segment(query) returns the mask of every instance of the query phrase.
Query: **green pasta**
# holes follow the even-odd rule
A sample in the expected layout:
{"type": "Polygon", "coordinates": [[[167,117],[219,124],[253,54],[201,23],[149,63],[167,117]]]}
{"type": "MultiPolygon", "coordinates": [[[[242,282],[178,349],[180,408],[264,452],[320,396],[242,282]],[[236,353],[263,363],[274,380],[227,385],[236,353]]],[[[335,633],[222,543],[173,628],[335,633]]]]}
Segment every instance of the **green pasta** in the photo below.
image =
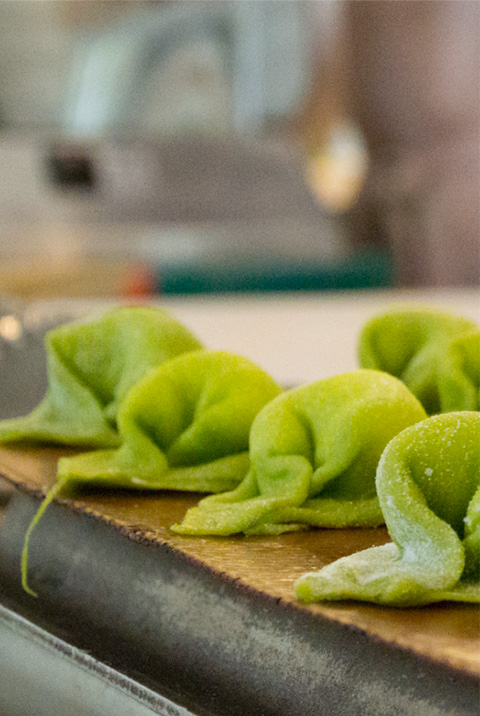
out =
{"type": "Polygon", "coordinates": [[[472,411],[459,411],[432,417],[404,430],[388,444],[379,463],[376,480],[378,494],[392,542],[383,546],[371,548],[340,559],[319,571],[306,574],[295,582],[296,596],[306,602],[352,599],[405,607],[447,600],[455,601],[480,602],[480,413],[472,411]]]}
{"type": "Polygon", "coordinates": [[[128,391],[147,371],[180,354],[202,348],[201,343],[189,330],[161,309],[134,307],[126,307],[112,310],[98,319],[63,325],[49,332],[46,337],[48,384],[47,392],[41,403],[26,417],[0,421],[0,442],[44,442],[80,446],[103,447],[119,445],[119,438],[116,423],[118,406],[128,391]]]}
{"type": "Polygon", "coordinates": [[[358,354],[361,367],[386,371],[402,380],[423,404],[428,414],[461,410],[480,410],[479,398],[480,352],[478,337],[465,339],[468,345],[459,348],[456,340],[462,341],[465,334],[479,334],[480,328],[472,321],[433,309],[420,307],[394,309],[373,318],[364,325],[360,336],[358,354]],[[455,376],[451,376],[452,365],[455,369],[455,376]]]}
{"type": "Polygon", "coordinates": [[[144,378],[134,385],[120,406],[118,413],[118,429],[123,443],[116,449],[98,450],[59,460],[58,477],[64,481],[87,481],[102,485],[148,489],[176,489],[192,491],[215,492],[229,489],[238,484],[249,467],[248,441],[251,424],[261,408],[281,392],[280,386],[262,369],[244,357],[222,351],[200,350],[179,356],[150,371],[144,378]]]}
{"type": "Polygon", "coordinates": [[[249,468],[248,440],[252,422],[260,409],[281,392],[281,387],[262,369],[244,357],[221,351],[196,350],[179,356],[151,370],[132,387],[118,408],[118,429],[121,440],[120,447],[94,451],[59,460],[57,482],[47,495],[29,528],[24,545],[22,566],[23,584],[26,591],[32,594],[27,582],[27,555],[31,533],[51,501],[65,488],[81,484],[138,489],[213,492],[232,489],[243,479],[249,468]]]}
{"type": "Polygon", "coordinates": [[[475,329],[465,333],[451,340],[446,347],[442,362],[442,369],[438,375],[439,395],[441,396],[442,412],[451,412],[459,409],[480,411],[480,329],[475,329]]]}
{"type": "Polygon", "coordinates": [[[236,490],[218,495],[209,496],[187,512],[183,522],[171,528],[180,534],[203,535],[230,535],[236,533],[275,533],[304,528],[309,525],[326,527],[375,526],[384,523],[375,489],[375,470],[382,451],[391,438],[406,427],[425,418],[426,414],[419,402],[400,380],[379,371],[359,370],[323,380],[285,392],[265,406],[255,418],[250,435],[251,470],[236,490]]]}

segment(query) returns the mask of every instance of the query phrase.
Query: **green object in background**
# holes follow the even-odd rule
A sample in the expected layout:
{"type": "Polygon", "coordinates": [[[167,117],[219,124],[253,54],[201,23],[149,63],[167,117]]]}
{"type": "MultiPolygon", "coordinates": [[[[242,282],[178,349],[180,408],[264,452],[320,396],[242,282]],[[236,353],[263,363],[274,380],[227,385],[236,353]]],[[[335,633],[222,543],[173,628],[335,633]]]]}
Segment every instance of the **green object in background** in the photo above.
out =
{"type": "Polygon", "coordinates": [[[472,321],[433,309],[423,307],[411,308],[400,307],[375,317],[366,323],[360,335],[358,354],[361,367],[385,371],[401,379],[423,404],[428,414],[458,410],[480,410],[478,387],[480,380],[480,346],[478,338],[471,334],[480,330],[472,321]]]}
{"type": "Polygon", "coordinates": [[[438,377],[442,408],[444,412],[454,411],[459,409],[480,411],[480,328],[462,334],[448,343],[442,362],[442,369],[439,373],[438,377]]]}
{"type": "Polygon", "coordinates": [[[201,349],[202,345],[190,331],[163,310],[150,308],[130,307],[115,309],[94,320],[63,325],[49,332],[46,339],[48,386],[44,399],[28,416],[0,421],[0,442],[23,441],[57,443],[75,446],[104,447],[118,445],[119,439],[116,424],[118,405],[131,387],[150,369],[181,353],[201,349]]]}
{"type": "Polygon", "coordinates": [[[377,490],[385,520],[393,542],[379,547],[374,547],[340,559],[317,572],[309,573],[296,580],[296,596],[304,601],[356,599],[395,606],[415,606],[444,600],[480,602],[480,412],[466,411],[434,416],[401,432],[387,446],[379,463],[376,480],[377,490]]]}
{"type": "Polygon", "coordinates": [[[385,373],[369,370],[359,370],[329,378],[285,392],[266,405],[255,418],[250,435],[251,470],[236,490],[208,497],[188,511],[183,522],[171,528],[177,533],[196,535],[229,535],[241,532],[253,534],[283,532],[311,525],[324,527],[375,526],[384,523],[375,489],[375,472],[380,455],[391,438],[406,427],[425,418],[426,414],[418,401],[402,382],[385,373]]]}
{"type": "Polygon", "coordinates": [[[314,260],[282,261],[270,256],[267,262],[261,255],[254,261],[223,265],[218,263],[159,267],[157,285],[159,293],[166,295],[239,292],[306,291],[344,290],[387,287],[393,285],[393,259],[389,251],[363,250],[337,260],[326,259],[321,262],[314,260]]]}

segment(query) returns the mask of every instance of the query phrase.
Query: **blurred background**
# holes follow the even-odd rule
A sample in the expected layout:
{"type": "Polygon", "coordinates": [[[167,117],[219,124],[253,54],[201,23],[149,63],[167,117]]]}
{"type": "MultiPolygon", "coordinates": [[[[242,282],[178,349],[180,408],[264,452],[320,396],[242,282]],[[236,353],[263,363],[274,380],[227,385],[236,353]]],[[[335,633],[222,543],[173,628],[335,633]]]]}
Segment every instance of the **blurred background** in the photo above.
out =
{"type": "Polygon", "coordinates": [[[142,296],[162,294],[478,285],[480,278],[480,4],[475,0],[352,0],[172,0],[0,0],[0,293],[22,298],[61,296],[142,296]]]}

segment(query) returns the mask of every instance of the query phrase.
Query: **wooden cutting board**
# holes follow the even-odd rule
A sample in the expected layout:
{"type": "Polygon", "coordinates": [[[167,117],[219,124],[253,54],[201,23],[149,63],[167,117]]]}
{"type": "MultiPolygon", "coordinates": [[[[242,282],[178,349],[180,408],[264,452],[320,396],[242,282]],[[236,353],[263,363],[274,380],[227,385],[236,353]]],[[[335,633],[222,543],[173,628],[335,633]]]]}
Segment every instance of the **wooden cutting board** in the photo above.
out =
{"type": "MultiPolygon", "coordinates": [[[[116,491],[90,491],[76,494],[75,499],[59,499],[61,503],[78,512],[93,514],[99,519],[114,525],[125,533],[125,538],[141,536],[150,541],[168,544],[218,573],[238,581],[252,589],[291,604],[327,619],[357,628],[374,638],[469,675],[480,677],[480,621],[478,605],[443,603],[420,608],[400,609],[360,603],[325,603],[305,606],[296,601],[293,589],[294,580],[304,572],[318,569],[337,558],[368,547],[385,543],[389,538],[386,529],[314,530],[268,537],[198,538],[175,535],[169,526],[181,520],[186,510],[198,501],[199,495],[176,493],[155,493],[116,491]]],[[[40,497],[55,480],[57,459],[61,456],[72,453],[60,449],[14,448],[0,448],[0,475],[19,488],[40,497]]]]}

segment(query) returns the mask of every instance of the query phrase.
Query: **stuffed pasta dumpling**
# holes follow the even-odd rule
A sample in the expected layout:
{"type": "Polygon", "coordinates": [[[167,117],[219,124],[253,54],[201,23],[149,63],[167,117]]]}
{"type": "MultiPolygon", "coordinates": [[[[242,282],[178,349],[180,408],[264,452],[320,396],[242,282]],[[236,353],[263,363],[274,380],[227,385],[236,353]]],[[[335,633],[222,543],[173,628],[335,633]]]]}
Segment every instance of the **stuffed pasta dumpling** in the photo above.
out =
{"type": "Polygon", "coordinates": [[[222,351],[197,350],[177,357],[152,370],[133,386],[119,407],[118,428],[122,443],[118,449],[98,450],[59,460],[58,477],[61,481],[91,481],[99,484],[147,489],[176,489],[192,491],[215,492],[228,489],[239,483],[249,467],[248,441],[251,424],[261,408],[281,392],[280,386],[262,369],[244,357],[222,351]]]}
{"type": "Polygon", "coordinates": [[[442,369],[439,373],[438,382],[442,408],[443,412],[450,412],[460,409],[480,411],[480,328],[459,335],[448,343],[442,362],[442,369]]]}
{"type": "Polygon", "coordinates": [[[174,531],[184,534],[209,535],[228,535],[236,533],[279,533],[309,525],[334,527],[378,525],[384,523],[375,490],[375,470],[382,451],[391,438],[407,426],[424,419],[426,414],[418,401],[402,382],[385,373],[369,370],[359,370],[299,387],[281,394],[262,409],[253,422],[250,437],[251,470],[237,489],[228,493],[208,497],[188,511],[183,522],[173,527],[174,531]]]}
{"type": "Polygon", "coordinates": [[[116,423],[118,405],[131,387],[150,369],[182,353],[202,348],[200,341],[185,327],[163,310],[154,308],[125,307],[114,309],[97,319],[63,325],[49,332],[46,337],[48,384],[47,392],[41,403],[27,416],[0,422],[0,441],[28,441],[57,443],[75,446],[112,446],[120,443],[116,423]]]}
{"type": "Polygon", "coordinates": [[[281,387],[262,369],[244,357],[221,351],[196,350],[179,356],[150,371],[132,387],[118,408],[118,428],[121,439],[120,447],[89,452],[59,460],[57,481],[44,500],[29,528],[24,544],[22,573],[24,589],[32,594],[27,582],[27,553],[31,533],[49,504],[65,487],[81,484],[140,489],[215,492],[231,489],[242,480],[249,468],[248,440],[252,422],[261,408],[281,392],[281,387]]]}
{"type": "Polygon", "coordinates": [[[480,413],[465,411],[434,416],[402,431],[387,446],[379,463],[376,480],[378,495],[392,543],[368,549],[340,559],[317,572],[308,573],[296,581],[296,595],[305,602],[325,600],[354,599],[398,606],[415,606],[443,600],[480,602],[480,413]]]}
{"type": "MultiPolygon", "coordinates": [[[[375,317],[366,323],[361,332],[358,351],[361,367],[385,371],[401,379],[423,404],[428,414],[458,410],[478,410],[478,391],[474,388],[476,372],[463,365],[460,359],[456,363],[456,380],[449,380],[450,366],[454,360],[452,343],[465,334],[480,330],[472,321],[433,309],[420,307],[396,308],[375,317]]],[[[480,357],[478,353],[478,343],[474,342],[470,358],[476,367],[477,375],[480,371],[480,357]]]]}

